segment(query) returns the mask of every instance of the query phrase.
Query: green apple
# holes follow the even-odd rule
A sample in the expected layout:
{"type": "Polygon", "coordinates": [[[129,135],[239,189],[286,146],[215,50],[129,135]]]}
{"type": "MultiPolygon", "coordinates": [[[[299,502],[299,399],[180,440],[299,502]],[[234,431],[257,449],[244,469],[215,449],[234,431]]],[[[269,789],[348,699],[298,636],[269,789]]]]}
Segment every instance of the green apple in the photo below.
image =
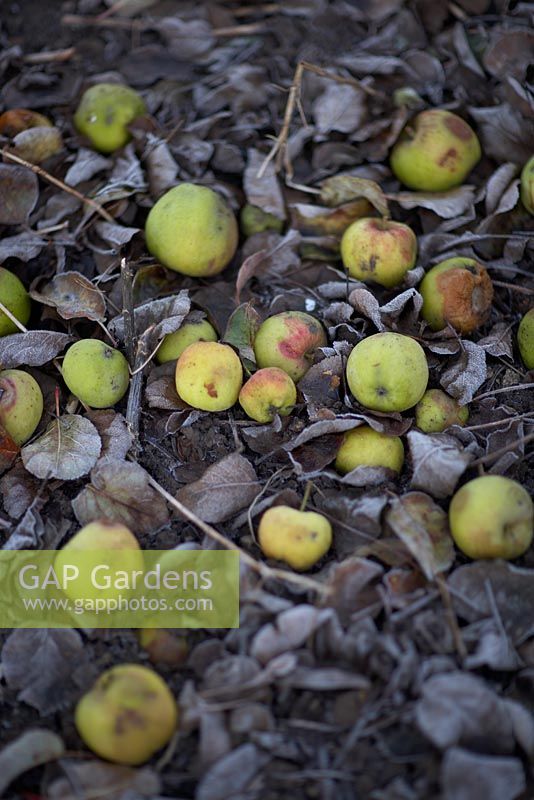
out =
{"type": "MultiPolygon", "coordinates": [[[[0,301],[22,325],[26,325],[30,317],[31,311],[31,303],[29,295],[24,286],[17,276],[3,267],[0,267],[0,301]]],[[[19,328],[4,312],[0,310],[0,336],[3,336],[18,332],[19,328]]]]}
{"type": "Polygon", "coordinates": [[[107,408],[119,402],[125,394],[129,385],[129,373],[128,364],[122,353],[97,339],[82,339],[70,346],[63,360],[62,369],[63,378],[69,390],[85,404],[94,408],[107,408]]]}
{"type": "Polygon", "coordinates": [[[291,377],[284,371],[275,367],[259,369],[243,386],[239,395],[239,402],[244,411],[250,418],[263,423],[271,422],[276,414],[286,416],[290,414],[296,402],[297,396],[296,387],[291,377]]]}
{"type": "Polygon", "coordinates": [[[329,521],[319,513],[300,511],[288,506],[281,505],[272,507],[265,512],[261,519],[258,532],[259,543],[263,553],[268,558],[284,561],[296,570],[302,571],[310,568],[323,557],[330,547],[332,542],[332,528],[329,521]]]}
{"type": "Polygon", "coordinates": [[[275,315],[266,319],[260,326],[255,337],[254,348],[257,363],[260,368],[271,367],[278,367],[287,373],[296,383],[304,376],[313,362],[314,353],[318,348],[327,344],[325,332],[319,321],[305,312],[293,311],[287,311],[275,315]]]}
{"type": "Polygon", "coordinates": [[[473,129],[461,118],[455,114],[445,110],[431,109],[419,113],[404,129],[393,148],[390,159],[391,167],[395,175],[403,184],[412,189],[424,191],[439,192],[448,190],[460,185],[480,159],[481,153],[480,143],[473,129]]]}
{"type": "Polygon", "coordinates": [[[458,332],[464,334],[471,333],[487,321],[491,312],[493,297],[493,285],[486,269],[474,259],[461,257],[454,257],[441,262],[430,269],[421,282],[419,290],[423,300],[421,315],[435,332],[441,330],[449,324],[458,332]]]}
{"type": "Polygon", "coordinates": [[[254,234],[269,231],[282,232],[284,225],[284,221],[272,214],[264,211],[257,206],[246,204],[242,209],[240,213],[240,227],[243,235],[247,238],[254,234]]]}
{"type": "Polygon", "coordinates": [[[401,334],[386,332],[372,335],[359,342],[353,349],[348,358],[346,370],[347,380],[350,390],[360,404],[370,409],[383,412],[404,411],[416,405],[426,391],[429,375],[428,365],[423,348],[412,338],[401,334]]]}
{"type": "Polygon", "coordinates": [[[0,372],[0,423],[16,444],[20,446],[32,436],[40,421],[43,411],[43,396],[38,383],[30,374],[18,369],[8,369],[0,372]]]}
{"type": "Polygon", "coordinates": [[[189,183],[183,183],[166,192],[156,203],[148,214],[145,227],[145,237],[148,250],[161,264],[179,273],[195,277],[209,277],[220,273],[232,260],[238,244],[238,228],[236,218],[225,200],[210,188],[189,183]]]}
{"type": "Polygon", "coordinates": [[[175,732],[178,718],[177,704],[167,685],[155,671],[140,664],[125,663],[115,666],[101,674],[95,684],[80,700],[75,709],[75,725],[84,743],[99,756],[112,762],[125,765],[139,765],[149,760],[152,755],[167,744],[175,732]]]}
{"type": "Polygon", "coordinates": [[[195,408],[207,411],[222,411],[230,408],[236,403],[242,385],[243,373],[241,362],[234,350],[228,345],[215,342],[200,341],[190,345],[183,351],[176,364],[175,380],[177,393],[182,400],[195,408]]]}
{"type": "Polygon", "coordinates": [[[417,239],[411,228],[401,223],[379,218],[362,218],[352,223],[346,230],[341,240],[341,255],[343,263],[350,276],[358,280],[377,283],[387,288],[391,288],[401,283],[406,273],[415,266],[417,251],[417,239]]]}
{"type": "Polygon", "coordinates": [[[131,137],[127,127],[135,118],[146,113],[146,107],[142,98],[136,91],[125,85],[112,83],[99,83],[88,88],[84,93],[74,116],[74,124],[78,131],[89,139],[93,146],[102,153],[111,153],[125,145],[131,137]]]}
{"type": "Polygon", "coordinates": [[[469,416],[468,406],[462,406],[453,398],[442,390],[438,389],[431,389],[426,391],[422,398],[417,404],[415,410],[415,421],[420,430],[426,433],[436,433],[444,431],[452,425],[465,425],[469,416]]]}
{"type": "Polygon", "coordinates": [[[449,507],[449,522],[452,535],[456,544],[463,553],[473,559],[491,559],[495,558],[514,559],[524,554],[530,546],[534,530],[534,508],[532,500],[526,489],[518,482],[503,476],[487,475],[469,481],[454,494],[449,507]]]}
{"type": "Polygon", "coordinates": [[[528,370],[534,369],[534,307],[524,315],[519,325],[517,336],[518,347],[523,361],[528,370]]]}
{"type": "Polygon", "coordinates": [[[534,215],[534,155],[526,163],[521,171],[520,189],[521,199],[524,206],[530,214],[534,215]]]}
{"type": "Polygon", "coordinates": [[[171,361],[177,360],[183,352],[189,345],[199,341],[217,342],[218,338],[217,333],[211,324],[206,319],[190,320],[186,319],[177,331],[165,336],[156,354],[156,361],[161,364],[171,361]]]}
{"type": "Polygon", "coordinates": [[[388,435],[377,431],[367,425],[361,425],[346,433],[336,456],[335,465],[336,470],[344,475],[357,467],[384,467],[397,473],[401,471],[404,461],[404,447],[400,437],[388,435]]]}

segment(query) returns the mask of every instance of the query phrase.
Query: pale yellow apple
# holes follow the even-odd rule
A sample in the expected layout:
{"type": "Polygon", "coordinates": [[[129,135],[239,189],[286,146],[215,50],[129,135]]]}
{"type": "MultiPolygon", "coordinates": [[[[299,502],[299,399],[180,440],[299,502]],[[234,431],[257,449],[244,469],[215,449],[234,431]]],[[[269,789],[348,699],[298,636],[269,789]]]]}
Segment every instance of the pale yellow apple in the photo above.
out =
{"type": "Polygon", "coordinates": [[[195,408],[207,411],[222,411],[232,407],[237,401],[242,384],[243,372],[239,357],[229,345],[213,342],[200,341],[190,345],[183,351],[176,364],[175,380],[177,393],[182,400],[195,408]]]}
{"type": "Polygon", "coordinates": [[[295,384],[289,375],[278,367],[259,369],[244,385],[239,394],[239,402],[244,411],[250,418],[263,423],[271,422],[276,414],[283,416],[290,414],[296,402],[297,394],[295,384]]]}
{"type": "Polygon", "coordinates": [[[519,325],[517,336],[518,347],[523,361],[528,370],[534,369],[534,307],[524,315],[519,325]]]}
{"type": "Polygon", "coordinates": [[[267,558],[271,558],[285,562],[295,569],[301,571],[309,569],[324,556],[332,544],[332,528],[329,521],[325,517],[318,513],[297,510],[288,506],[281,505],[272,507],[265,512],[261,519],[258,532],[259,543],[263,553],[267,558]]]}
{"type": "Polygon", "coordinates": [[[367,425],[361,425],[346,433],[335,460],[335,469],[342,474],[348,473],[357,467],[384,467],[400,474],[404,460],[404,447],[400,437],[388,435],[377,431],[367,425]]]}
{"type": "Polygon", "coordinates": [[[415,266],[417,251],[417,240],[413,231],[406,224],[383,219],[366,217],[355,221],[344,232],[340,245],[342,261],[350,276],[358,280],[377,283],[387,288],[391,288],[401,283],[406,273],[415,266]]]}
{"type": "Polygon", "coordinates": [[[429,389],[425,393],[415,408],[415,415],[416,425],[425,433],[437,433],[445,430],[452,425],[465,425],[469,416],[468,406],[462,406],[452,397],[440,389],[429,389]]]}

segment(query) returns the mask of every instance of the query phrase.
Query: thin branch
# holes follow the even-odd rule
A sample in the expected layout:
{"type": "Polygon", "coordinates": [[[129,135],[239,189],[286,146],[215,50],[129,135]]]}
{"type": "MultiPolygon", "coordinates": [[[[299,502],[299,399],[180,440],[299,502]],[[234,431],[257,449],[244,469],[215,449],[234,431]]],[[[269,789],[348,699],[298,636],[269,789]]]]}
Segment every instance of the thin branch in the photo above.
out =
{"type": "Polygon", "coordinates": [[[138,454],[140,448],[139,435],[139,428],[143,375],[143,371],[137,369],[143,361],[145,354],[141,353],[135,328],[135,321],[133,297],[133,284],[134,272],[132,267],[124,257],[121,261],[121,268],[124,332],[126,349],[130,368],[131,375],[126,414],[126,420],[133,437],[133,453],[138,454]]]}
{"type": "Polygon", "coordinates": [[[87,197],[75,189],[67,185],[62,181],[52,175],[42,168],[14,154],[5,148],[0,151],[4,158],[29,169],[43,179],[59,188],[63,191],[75,197],[81,202],[91,207],[94,212],[110,223],[115,224],[115,220],[101,205],[91,198],[87,197]]]}
{"type": "Polygon", "coordinates": [[[288,582],[321,595],[326,595],[329,591],[325,585],[311,578],[284,570],[270,567],[262,562],[258,561],[249,554],[210,525],[202,520],[193,512],[170,494],[153,478],[149,476],[149,483],[173,508],[205,534],[225,548],[238,552],[242,561],[265,580],[275,579],[288,582]]]}
{"type": "Polygon", "coordinates": [[[445,613],[453,638],[458,655],[463,662],[467,655],[467,649],[462,637],[460,628],[456,614],[453,605],[451,596],[447,585],[442,574],[435,575],[435,582],[438,586],[445,611],[445,613]]]}
{"type": "Polygon", "coordinates": [[[494,461],[511,450],[522,444],[526,444],[534,440],[534,432],[528,435],[515,440],[500,448],[485,455],[473,461],[469,465],[469,467],[479,466],[494,461]]]}
{"type": "Polygon", "coordinates": [[[75,54],[76,50],[73,46],[65,49],[45,51],[27,54],[23,58],[23,62],[31,64],[54,63],[69,61],[75,54]]]}
{"type": "Polygon", "coordinates": [[[498,394],[511,392],[512,391],[516,391],[532,389],[534,388],[534,382],[530,382],[532,383],[514,385],[493,390],[483,393],[472,398],[472,402],[478,401],[498,394]]]}

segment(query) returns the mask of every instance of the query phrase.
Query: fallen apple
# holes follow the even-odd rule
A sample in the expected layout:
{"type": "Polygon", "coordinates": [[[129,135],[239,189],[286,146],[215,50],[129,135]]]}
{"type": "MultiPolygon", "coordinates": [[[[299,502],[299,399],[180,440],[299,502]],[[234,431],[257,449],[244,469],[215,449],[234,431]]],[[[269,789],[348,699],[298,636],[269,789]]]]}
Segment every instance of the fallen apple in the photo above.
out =
{"type": "Polygon", "coordinates": [[[263,515],[260,522],[258,533],[258,540],[263,553],[268,558],[284,561],[296,570],[303,571],[310,568],[321,559],[331,546],[332,540],[332,528],[328,520],[318,512],[300,511],[285,505],[270,507],[263,515]]]}
{"type": "Polygon", "coordinates": [[[383,467],[398,473],[402,470],[404,459],[404,447],[400,437],[388,435],[377,431],[367,425],[360,425],[344,435],[342,443],[338,451],[335,462],[335,467],[338,472],[345,474],[358,467],[383,467]]]}
{"type": "Polygon", "coordinates": [[[255,337],[254,348],[257,363],[260,368],[271,367],[276,367],[286,372],[296,383],[304,376],[312,364],[315,352],[319,347],[326,346],[327,342],[326,336],[323,328],[319,321],[305,312],[293,311],[288,311],[277,314],[266,319],[260,326],[255,337]]]}
{"type": "Polygon", "coordinates": [[[43,396],[38,383],[31,375],[24,371],[16,369],[0,371],[0,423],[16,444],[20,446],[32,436],[40,421],[43,411],[43,396]]]}
{"type": "Polygon", "coordinates": [[[122,399],[129,386],[129,373],[128,364],[122,353],[97,339],[81,339],[69,347],[63,361],[62,368],[63,378],[71,393],[88,406],[95,408],[107,408],[114,405],[122,399]]]}
{"type": "Polygon", "coordinates": [[[458,332],[464,334],[471,333],[487,321],[491,312],[493,297],[493,285],[486,269],[474,259],[461,257],[454,257],[439,263],[428,271],[421,282],[419,290],[423,300],[421,315],[434,331],[442,330],[449,324],[458,332]]]}
{"type": "Polygon", "coordinates": [[[391,288],[401,283],[406,273],[415,266],[417,251],[417,239],[411,228],[399,222],[376,218],[362,218],[354,222],[346,229],[341,240],[341,255],[344,266],[351,277],[366,282],[374,282],[387,288],[391,288]]]}
{"type": "Polygon", "coordinates": [[[182,400],[195,408],[207,411],[222,411],[232,407],[237,401],[242,384],[243,376],[242,366],[238,356],[230,346],[221,343],[200,341],[190,345],[183,351],[176,364],[175,380],[177,393],[182,400]]]}

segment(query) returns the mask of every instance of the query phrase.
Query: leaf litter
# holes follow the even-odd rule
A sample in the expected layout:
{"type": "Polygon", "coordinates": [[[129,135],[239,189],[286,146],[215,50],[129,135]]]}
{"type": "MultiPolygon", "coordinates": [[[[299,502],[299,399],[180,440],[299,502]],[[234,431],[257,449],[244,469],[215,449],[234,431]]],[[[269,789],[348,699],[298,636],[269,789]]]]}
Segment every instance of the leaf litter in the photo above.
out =
{"type": "Polygon", "coordinates": [[[459,485],[482,472],[515,478],[533,493],[531,380],[516,347],[517,324],[534,297],[532,223],[519,198],[519,172],[532,153],[532,37],[528,4],[462,0],[455,4],[378,0],[355,3],[296,0],[283,4],[192,4],[82,0],[37,16],[33,0],[24,0],[19,21],[9,9],[0,14],[1,109],[40,109],[54,124],[2,138],[1,146],[40,166],[38,171],[5,160],[0,171],[0,262],[22,280],[34,300],[28,330],[0,337],[1,369],[29,369],[45,392],[45,416],[34,438],[20,449],[5,434],[0,440],[0,534],[3,548],[60,547],[83,525],[103,516],[131,527],[144,546],[209,548],[227,543],[242,549],[240,630],[186,632],[188,655],[178,666],[156,666],[180,702],[183,723],[178,744],[150,766],[129,769],[103,762],[83,749],[72,722],[74,703],[105,667],[150,657],[132,632],[6,630],[2,634],[2,788],[24,796],[184,797],[196,800],[354,797],[462,800],[527,798],[533,794],[534,557],[531,548],[518,562],[468,561],[453,548],[447,521],[448,500],[459,485]],[[255,370],[254,335],[263,318],[287,310],[306,311],[321,320],[329,336],[300,384],[294,413],[264,425],[247,420],[240,408],[214,415],[188,408],[175,392],[172,364],[156,365],[151,358],[162,339],[192,318],[207,318],[239,354],[247,375],[255,370]],[[236,213],[246,205],[269,214],[267,228],[244,236],[233,264],[213,280],[172,275],[147,256],[142,233],[148,210],[164,191],[181,181],[194,181],[222,192],[236,213]],[[416,429],[413,412],[382,414],[357,406],[345,383],[346,359],[358,340],[382,330],[414,336],[426,350],[432,388],[442,388],[471,411],[467,426],[431,434],[416,429]],[[387,157],[403,126],[418,109],[446,106],[470,121],[481,139],[483,158],[463,186],[436,193],[407,190],[391,175],[387,157]],[[485,263],[496,284],[489,322],[467,338],[446,329],[433,334],[422,321],[419,282],[430,265],[459,254],[485,263]],[[405,222],[417,232],[419,251],[416,265],[394,291],[348,279],[339,262],[340,236],[349,223],[363,214],[405,222]],[[262,557],[255,532],[262,511],[278,503],[298,508],[306,491],[309,508],[323,513],[334,527],[334,547],[308,575],[297,575],[262,557]],[[117,344],[131,360],[132,391],[116,409],[90,410],[76,407],[59,373],[61,355],[75,339],[96,337],[117,344]],[[81,89],[98,80],[125,81],[142,92],[150,114],[132,126],[133,141],[109,157],[94,152],[71,125],[81,89]],[[331,466],[345,432],[363,424],[404,439],[406,459],[400,478],[385,469],[359,467],[342,478],[331,466]],[[133,320],[125,314],[128,279],[122,263],[132,270],[133,320]],[[286,113],[293,85],[294,115],[286,113]]]}

